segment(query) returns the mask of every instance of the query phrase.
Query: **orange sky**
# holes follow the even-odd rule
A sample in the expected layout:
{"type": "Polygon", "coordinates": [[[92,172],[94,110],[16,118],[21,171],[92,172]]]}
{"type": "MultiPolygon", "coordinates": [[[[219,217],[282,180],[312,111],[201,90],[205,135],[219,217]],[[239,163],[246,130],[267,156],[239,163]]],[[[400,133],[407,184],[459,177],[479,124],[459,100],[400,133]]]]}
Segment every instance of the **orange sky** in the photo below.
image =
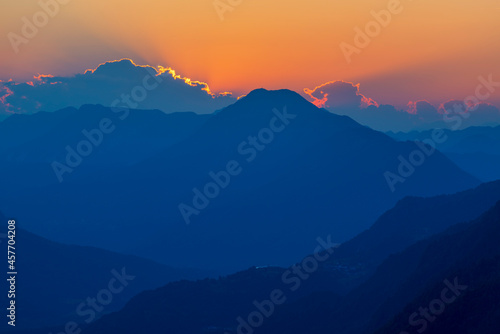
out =
{"type": "MultiPolygon", "coordinates": [[[[0,5],[1,36],[0,43],[0,79],[26,80],[36,73],[64,75],[82,72],[105,61],[127,57],[139,63],[172,67],[181,75],[209,83],[213,91],[232,91],[238,96],[260,86],[270,89],[289,88],[300,92],[332,80],[344,80],[361,84],[361,92],[381,103],[404,105],[411,100],[425,99],[437,104],[452,98],[461,99],[473,94],[478,82],[476,77],[492,75],[500,81],[500,5],[497,0],[402,0],[400,13],[393,14],[389,24],[373,37],[369,45],[353,56],[348,64],[339,46],[342,42],[354,45],[355,27],[363,28],[374,19],[370,12],[388,9],[388,0],[333,1],[329,0],[244,0],[231,11],[225,12],[221,21],[212,0],[65,0],[58,13],[48,21],[28,43],[20,45],[16,55],[7,36],[11,32],[21,35],[22,17],[32,18],[41,9],[38,0],[4,0],[0,5]]],[[[500,88],[489,102],[500,105],[500,88]]],[[[57,0],[41,0],[45,3],[57,0]]]]}

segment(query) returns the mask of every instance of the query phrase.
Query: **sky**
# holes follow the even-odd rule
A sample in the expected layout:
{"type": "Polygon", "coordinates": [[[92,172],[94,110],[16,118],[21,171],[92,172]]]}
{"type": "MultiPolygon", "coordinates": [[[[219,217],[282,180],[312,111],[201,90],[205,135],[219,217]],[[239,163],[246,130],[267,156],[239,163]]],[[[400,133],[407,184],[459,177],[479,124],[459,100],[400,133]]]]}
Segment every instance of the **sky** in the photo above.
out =
{"type": "MultiPolygon", "coordinates": [[[[0,80],[28,81],[38,74],[69,76],[94,68],[107,61],[130,58],[137,64],[170,67],[184,77],[208,83],[212,92],[233,92],[234,96],[240,96],[256,88],[278,89],[287,88],[303,93],[304,89],[312,89],[330,81],[341,80],[358,84],[363,94],[381,104],[390,104],[401,107],[412,101],[426,100],[435,106],[452,99],[462,100],[476,91],[479,77],[491,75],[500,82],[500,19],[500,5],[497,0],[400,0],[366,0],[348,1],[314,0],[303,1],[291,0],[143,0],[139,1],[125,0],[1,0],[0,5],[0,80]],[[38,21],[37,32],[30,31],[22,26],[38,21]],[[53,15],[38,15],[44,6],[53,15]],[[358,31],[366,31],[367,27],[372,29],[363,39],[358,31]],[[383,24],[377,23],[374,12],[383,24]]],[[[487,102],[500,107],[500,88],[489,97],[487,102]]]]}

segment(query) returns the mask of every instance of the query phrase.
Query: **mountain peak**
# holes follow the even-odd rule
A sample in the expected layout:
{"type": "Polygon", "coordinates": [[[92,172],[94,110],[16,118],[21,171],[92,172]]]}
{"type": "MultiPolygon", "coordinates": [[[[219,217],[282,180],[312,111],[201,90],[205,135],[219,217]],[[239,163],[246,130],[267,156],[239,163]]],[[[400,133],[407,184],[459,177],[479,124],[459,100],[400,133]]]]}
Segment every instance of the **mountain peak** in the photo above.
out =
{"type": "Polygon", "coordinates": [[[239,100],[235,103],[221,110],[223,114],[228,113],[237,114],[241,117],[245,114],[254,117],[257,115],[266,115],[270,113],[275,109],[281,110],[286,109],[300,114],[305,113],[317,112],[320,110],[317,107],[295,92],[287,89],[275,90],[267,90],[263,88],[259,88],[252,91],[247,95],[239,100]]]}
{"type": "Polygon", "coordinates": [[[278,100],[276,99],[288,100],[292,102],[296,101],[307,102],[313,105],[303,97],[296,92],[288,89],[272,90],[268,90],[263,88],[259,88],[252,91],[246,96],[240,100],[261,100],[259,101],[266,100],[278,100]]]}

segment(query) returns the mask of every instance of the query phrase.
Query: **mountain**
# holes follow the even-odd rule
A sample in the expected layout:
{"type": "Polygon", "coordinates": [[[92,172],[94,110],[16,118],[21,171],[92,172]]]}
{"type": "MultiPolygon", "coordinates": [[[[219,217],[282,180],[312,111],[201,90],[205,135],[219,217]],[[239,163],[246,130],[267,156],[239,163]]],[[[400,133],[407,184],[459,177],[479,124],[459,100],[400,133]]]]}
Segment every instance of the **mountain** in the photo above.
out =
{"type": "MultiPolygon", "coordinates": [[[[487,154],[496,155],[500,154],[500,149],[497,144],[500,139],[500,126],[492,127],[483,126],[485,127],[471,127],[461,130],[442,129],[447,139],[442,143],[440,143],[439,149],[444,152],[465,153],[471,153],[482,152],[487,154]]],[[[397,133],[391,132],[386,133],[391,137],[400,141],[411,141],[418,140],[422,141],[432,137],[432,132],[435,130],[424,131],[400,132],[397,133]]]]}
{"type": "MultiPolygon", "coordinates": [[[[306,311],[317,307],[318,301],[309,304],[299,301],[283,310],[257,333],[275,333],[278,328],[287,332],[295,333],[294,328],[300,328],[315,323],[309,327],[308,333],[334,332],[339,333],[372,333],[382,326],[382,333],[405,332],[413,332],[425,323],[432,328],[431,320],[424,321],[424,312],[412,317],[413,323],[408,321],[410,315],[431,304],[434,311],[439,303],[433,304],[437,297],[443,299],[452,291],[456,298],[469,296],[468,300],[475,298],[474,304],[467,304],[469,309],[480,300],[479,305],[483,303],[491,306],[485,314],[479,315],[477,311],[472,314],[466,314],[457,306],[466,304],[466,300],[451,307],[453,311],[440,321],[451,323],[456,322],[469,324],[468,330],[462,328],[458,333],[477,333],[479,329],[492,324],[498,328],[498,319],[489,317],[499,311],[498,300],[492,294],[485,294],[486,286],[496,286],[500,278],[498,267],[500,252],[498,241],[500,234],[500,201],[489,211],[473,222],[456,225],[440,234],[412,245],[402,252],[388,257],[378,268],[376,272],[371,278],[351,292],[341,303],[333,300],[327,302],[332,311],[328,317],[319,318],[313,313],[306,311]],[[302,318],[291,318],[290,314],[295,314],[301,310],[306,310],[302,318]],[[447,294],[441,293],[447,288],[447,294]],[[390,320],[399,315],[395,320],[390,320]]],[[[458,326],[454,325],[441,333],[455,333],[450,329],[458,326]]],[[[436,311],[431,317],[440,313],[436,311]]]]}
{"type": "Polygon", "coordinates": [[[475,333],[496,334],[500,325],[499,319],[500,309],[500,258],[496,258],[480,261],[476,265],[472,265],[454,273],[449,277],[459,277],[467,282],[467,289],[461,292],[460,297],[451,304],[446,305],[444,312],[430,321],[424,321],[420,318],[416,318],[415,314],[422,305],[428,305],[443,292],[443,284],[428,287],[425,292],[410,303],[396,316],[374,334],[394,333],[403,329],[410,331],[425,329],[429,334],[451,333],[464,334],[475,333]],[[409,323],[410,316],[417,321],[416,326],[409,323]]]}
{"type": "MultiPolygon", "coordinates": [[[[498,144],[500,140],[500,126],[492,127],[483,126],[485,127],[470,127],[463,130],[459,130],[453,131],[448,129],[443,131],[446,140],[436,147],[461,168],[471,174],[483,181],[491,181],[500,179],[500,148],[498,144]]],[[[388,135],[397,140],[402,141],[423,141],[432,137],[433,130],[419,132],[415,131],[406,133],[401,132],[397,133],[389,132],[388,135]]]]}
{"type": "Polygon", "coordinates": [[[500,325],[500,319],[497,315],[500,311],[500,301],[497,288],[500,284],[500,247],[498,243],[498,238],[500,234],[500,202],[476,221],[471,224],[466,224],[439,237],[427,243],[419,265],[413,275],[399,289],[397,297],[414,295],[414,291],[409,292],[408,287],[424,287],[423,292],[408,304],[402,312],[378,333],[389,333],[388,328],[397,324],[401,324],[400,330],[408,330],[412,327],[407,321],[409,317],[408,310],[418,310],[418,305],[428,305],[434,299],[440,296],[444,287],[439,278],[447,277],[452,282],[455,276],[465,288],[461,289],[460,297],[446,308],[442,314],[438,315],[436,320],[428,323],[429,333],[497,333],[500,325]],[[422,303],[426,297],[428,303],[422,303]]]}
{"type": "MultiPolygon", "coordinates": [[[[122,163],[112,151],[97,149],[58,184],[42,184],[31,181],[36,187],[1,198],[3,211],[15,213],[29,230],[54,240],[103,248],[124,253],[130,253],[170,265],[214,269],[224,273],[240,270],[256,265],[287,266],[314,250],[316,237],[331,235],[336,242],[343,242],[367,228],[381,214],[407,195],[426,196],[455,192],[476,186],[478,181],[457,167],[438,151],[426,157],[415,143],[398,143],[386,135],[360,125],[346,116],[334,115],[309,103],[298,94],[288,90],[272,91],[261,89],[252,92],[234,104],[213,114],[195,131],[183,139],[132,165],[122,163]],[[387,172],[398,173],[398,168],[405,176],[392,189],[386,179],[387,172]],[[419,166],[414,168],[407,165],[414,159],[419,166]]],[[[121,157],[126,160],[129,142],[136,144],[137,152],[145,145],[132,135],[125,140],[116,139],[125,152],[121,157]]],[[[23,179],[22,168],[16,167],[7,184],[14,190],[13,181],[23,179]]],[[[67,145],[76,147],[82,131],[73,128],[64,138],[77,137],[67,145]]],[[[112,111],[99,107],[89,107],[85,113],[106,115],[112,111]]],[[[37,140],[40,145],[35,151],[43,153],[43,145],[53,148],[51,141],[37,140]]],[[[88,126],[72,120],[80,128],[88,126]]],[[[144,121],[148,127],[154,121],[144,121]]]]}
{"type": "Polygon", "coordinates": [[[459,166],[464,170],[480,179],[485,181],[496,180],[500,180],[500,155],[492,155],[484,153],[479,152],[475,153],[450,153],[445,153],[453,162],[459,166]]]}
{"type": "Polygon", "coordinates": [[[69,179],[88,179],[92,174],[111,169],[120,168],[142,161],[165,148],[182,140],[200,127],[209,117],[188,112],[167,114],[157,110],[126,110],[105,108],[99,105],[85,105],[78,109],[68,108],[54,112],[39,112],[32,115],[15,115],[0,123],[0,175],[7,175],[11,177],[0,179],[0,184],[3,188],[11,190],[11,195],[17,192],[21,193],[30,188],[53,185],[69,179]],[[92,143],[91,154],[79,164],[75,157],[78,152],[79,144],[86,141],[92,143]],[[69,172],[62,172],[59,178],[54,168],[54,162],[68,166],[67,161],[69,155],[72,162],[77,162],[77,167],[71,167],[69,172]],[[102,132],[101,127],[108,119],[110,131],[102,132]]]}
{"type": "MultiPolygon", "coordinates": [[[[190,269],[177,269],[133,256],[118,254],[94,248],[68,245],[53,242],[30,233],[16,225],[15,245],[16,269],[18,273],[16,283],[16,292],[17,316],[16,329],[39,328],[64,324],[69,321],[85,324],[87,320],[97,318],[104,314],[119,310],[133,296],[145,290],[157,288],[171,281],[206,277],[207,273],[190,269]],[[89,306],[87,298],[97,298],[97,305],[95,309],[89,306]],[[115,293],[109,294],[110,289],[115,293]]],[[[2,228],[0,236],[0,247],[6,251],[7,240],[6,228],[2,228]]],[[[1,279],[0,284],[1,291],[9,291],[6,279],[1,279]]],[[[0,330],[4,332],[12,328],[3,320],[0,325],[0,330]]],[[[2,293],[2,305],[8,305],[7,293],[2,293]]],[[[0,212],[0,220],[3,226],[7,226],[7,220],[0,212]]]]}
{"type": "MultiPolygon", "coordinates": [[[[217,333],[234,332],[238,325],[238,316],[246,319],[255,309],[254,301],[261,302],[269,299],[270,292],[277,288],[286,293],[287,302],[283,305],[277,305],[272,315],[265,320],[265,326],[255,333],[298,332],[324,332],[337,324],[336,331],[347,333],[353,324],[357,324],[368,333],[380,326],[398,312],[430,284],[446,278],[445,272],[456,265],[463,253],[457,249],[461,243],[453,243],[453,238],[479,238],[488,236],[493,240],[499,236],[494,231],[481,229],[488,214],[476,219],[500,200],[500,182],[493,182],[459,194],[429,198],[408,198],[399,202],[397,206],[386,213],[367,231],[352,240],[341,245],[305,279],[297,290],[290,291],[290,281],[284,280],[282,275],[288,270],[283,268],[255,268],[217,280],[173,283],[154,291],[141,294],[129,302],[124,309],[93,324],[87,331],[91,334],[104,333],[112,328],[118,329],[122,334],[133,333],[137,326],[146,326],[147,331],[162,333],[162,328],[169,334],[174,328],[176,333],[207,332],[217,333]],[[397,292],[408,286],[417,288],[406,288],[410,293],[394,301],[397,292]],[[388,309],[390,314],[382,314],[377,322],[371,323],[374,316],[388,309]],[[142,321],[143,315],[147,316],[147,321],[142,321]],[[195,320],[188,322],[185,316],[195,320]],[[473,224],[464,222],[476,220],[473,224]]],[[[485,248],[482,254],[478,259],[487,258],[489,248],[485,248]]]]}
{"type": "Polygon", "coordinates": [[[203,280],[195,282],[176,282],[159,289],[138,295],[121,311],[104,317],[99,321],[90,325],[88,329],[84,329],[83,333],[134,333],[141,332],[164,333],[221,333],[225,331],[231,331],[239,322],[237,318],[242,317],[263,307],[272,312],[273,307],[268,305],[271,298],[279,303],[283,301],[294,300],[309,293],[313,285],[310,281],[307,287],[299,290],[297,294],[291,294],[281,279],[284,269],[268,267],[270,268],[254,268],[218,279],[203,280]]]}
{"type": "Polygon", "coordinates": [[[428,198],[408,197],[398,202],[395,207],[382,214],[370,228],[340,246],[330,258],[322,265],[322,269],[330,273],[332,281],[332,290],[339,294],[345,294],[371,276],[379,265],[389,256],[402,251],[411,245],[419,241],[424,240],[444,231],[456,224],[471,221],[493,206],[500,198],[500,181],[483,184],[476,188],[450,195],[442,195],[428,198]]]}

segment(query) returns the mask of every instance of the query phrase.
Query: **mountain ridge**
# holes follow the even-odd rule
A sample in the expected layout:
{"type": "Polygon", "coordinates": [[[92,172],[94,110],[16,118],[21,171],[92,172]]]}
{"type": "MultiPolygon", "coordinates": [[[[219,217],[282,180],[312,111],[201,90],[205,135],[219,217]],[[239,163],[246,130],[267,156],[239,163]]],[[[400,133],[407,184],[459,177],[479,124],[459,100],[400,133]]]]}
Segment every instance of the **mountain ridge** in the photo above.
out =
{"type": "MultiPolygon", "coordinates": [[[[294,92],[258,90],[193,126],[187,121],[193,132],[149,155],[137,155],[135,163],[126,155],[131,151],[142,152],[145,146],[136,140],[134,127],[119,127],[109,136],[117,136],[120,131],[127,131],[125,137],[111,137],[59,184],[54,175],[49,175],[56,184],[50,184],[30,192],[2,199],[4,212],[18,212],[29,230],[52,239],[99,247],[123,253],[131,253],[173,266],[185,264],[199,268],[211,263],[225,273],[259,265],[286,266],[309,253],[317,237],[332,235],[338,243],[347,240],[366,228],[381,214],[407,195],[429,196],[465,190],[479,184],[477,180],[459,169],[439,152],[435,153],[392,193],[383,176],[386,171],[398,169],[400,155],[408,156],[418,147],[407,143],[398,143],[386,135],[363,126],[345,116],[338,116],[318,108],[294,92]],[[231,178],[227,186],[218,190],[217,195],[189,217],[191,223],[188,227],[179,205],[194,207],[195,189],[202,192],[213,180],[212,172],[218,175],[226,170],[229,162],[242,172],[231,178]],[[148,221],[147,242],[134,238],[141,221],[148,221]],[[128,243],[111,237],[116,226],[122,226],[122,234],[134,242],[128,243]],[[110,165],[105,162],[118,153],[125,163],[110,165]],[[187,249],[178,256],[173,256],[177,249],[187,249]],[[100,212],[97,217],[90,212],[100,212]]],[[[181,123],[169,123],[170,127],[183,134],[181,123]]],[[[65,136],[80,138],[77,130],[65,136]]],[[[11,177],[26,178],[25,174],[16,173],[11,177]]],[[[32,149],[38,154],[45,154],[43,149],[32,149]]],[[[145,133],[149,127],[140,125],[145,133]]],[[[63,133],[69,128],[61,127],[63,133]]]]}

